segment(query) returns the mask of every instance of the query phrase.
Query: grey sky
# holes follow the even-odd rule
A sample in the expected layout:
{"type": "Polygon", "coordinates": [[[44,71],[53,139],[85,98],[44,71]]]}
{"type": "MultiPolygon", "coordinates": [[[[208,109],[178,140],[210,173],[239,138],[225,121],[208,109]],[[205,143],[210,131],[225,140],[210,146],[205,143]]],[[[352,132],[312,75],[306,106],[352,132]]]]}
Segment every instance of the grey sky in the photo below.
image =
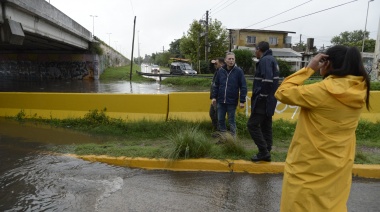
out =
{"type": "MultiPolygon", "coordinates": [[[[51,4],[69,16],[77,22],[92,32],[94,26],[94,34],[130,59],[131,53],[134,15],[136,18],[136,31],[134,57],[138,57],[139,49],[142,57],[146,54],[158,53],[168,49],[170,43],[186,34],[193,20],[205,19],[206,10],[210,10],[210,18],[220,20],[225,28],[241,28],[292,31],[292,43],[298,43],[302,34],[301,40],[305,42],[307,38],[314,38],[314,43],[317,47],[328,46],[332,37],[344,31],[364,30],[368,4],[368,0],[284,0],[193,0],[189,1],[177,0],[57,0],[50,0],[51,4]],[[267,19],[292,8],[294,9],[272,18],[267,19]],[[336,7],[331,9],[317,13],[315,13],[332,7],[336,7]],[[303,17],[292,21],[287,20],[303,17]],[[94,18],[89,15],[98,16],[94,18]],[[255,24],[266,19],[268,20],[255,24]]],[[[367,29],[370,33],[370,38],[376,39],[380,18],[380,0],[373,0],[369,5],[367,29]]]]}

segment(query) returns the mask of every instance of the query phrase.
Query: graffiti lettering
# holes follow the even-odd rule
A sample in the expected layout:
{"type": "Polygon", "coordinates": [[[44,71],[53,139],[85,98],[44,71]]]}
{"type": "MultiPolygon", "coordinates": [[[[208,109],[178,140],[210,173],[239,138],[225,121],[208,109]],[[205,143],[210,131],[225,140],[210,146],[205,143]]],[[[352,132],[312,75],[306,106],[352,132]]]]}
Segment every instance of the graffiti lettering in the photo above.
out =
{"type": "MultiPolygon", "coordinates": [[[[276,113],[280,114],[285,112],[286,110],[290,109],[294,109],[294,111],[291,117],[291,119],[295,119],[294,118],[298,111],[299,107],[300,106],[289,105],[281,103],[283,102],[277,101],[277,104],[275,109],[275,113],[276,113]]],[[[246,98],[246,102],[245,113],[247,117],[250,115],[251,107],[251,98],[247,96],[246,98]]]]}

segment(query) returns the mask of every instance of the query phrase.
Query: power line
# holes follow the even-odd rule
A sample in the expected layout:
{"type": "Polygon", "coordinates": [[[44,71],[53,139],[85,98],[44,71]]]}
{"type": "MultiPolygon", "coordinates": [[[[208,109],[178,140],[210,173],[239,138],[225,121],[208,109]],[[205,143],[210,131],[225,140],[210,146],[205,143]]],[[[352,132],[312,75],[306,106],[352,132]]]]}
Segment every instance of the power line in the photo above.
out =
{"type": "Polygon", "coordinates": [[[343,4],[337,5],[333,7],[328,8],[315,12],[305,15],[291,19],[281,22],[268,26],[261,28],[259,29],[263,29],[277,25],[288,22],[298,19],[312,15],[318,13],[328,10],[338,7],[354,2],[359,0],[352,0],[354,1],[347,2],[343,4]]]}
{"type": "Polygon", "coordinates": [[[215,5],[210,8],[209,10],[215,9],[215,10],[222,5],[229,1],[230,0],[223,0],[221,1],[215,5]]]}
{"type": "Polygon", "coordinates": [[[292,8],[282,12],[278,14],[263,20],[248,26],[242,29],[246,29],[252,26],[263,22],[270,19],[285,13],[294,9],[298,7],[308,3],[312,1],[312,0],[309,1],[304,3],[303,3],[292,8]]]}
{"type": "MultiPolygon", "coordinates": [[[[221,9],[216,11],[216,12],[213,13],[214,15],[219,12],[223,10],[224,9],[237,1],[238,0],[234,0],[234,1],[227,5],[221,9]]],[[[211,12],[211,11],[210,10],[210,12],[211,12]]]]}

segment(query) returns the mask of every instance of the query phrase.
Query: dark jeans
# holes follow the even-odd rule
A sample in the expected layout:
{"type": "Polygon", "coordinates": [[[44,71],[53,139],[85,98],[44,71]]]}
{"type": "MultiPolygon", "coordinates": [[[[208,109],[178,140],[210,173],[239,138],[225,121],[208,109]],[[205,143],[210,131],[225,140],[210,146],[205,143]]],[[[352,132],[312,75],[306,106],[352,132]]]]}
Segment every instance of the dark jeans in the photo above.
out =
{"type": "Polygon", "coordinates": [[[260,153],[266,153],[271,151],[272,145],[273,144],[272,137],[272,116],[268,116],[264,114],[255,113],[251,113],[250,117],[247,123],[247,127],[252,139],[253,139],[258,148],[260,153]]]}
{"type": "Polygon", "coordinates": [[[226,122],[225,118],[227,113],[228,119],[228,121],[230,129],[231,134],[234,136],[236,135],[236,124],[235,117],[236,109],[237,105],[233,104],[230,104],[218,103],[217,106],[218,117],[219,129],[221,132],[225,132],[227,131],[226,122]]]}
{"type": "Polygon", "coordinates": [[[217,131],[218,131],[219,127],[218,126],[217,109],[217,106],[213,106],[213,104],[211,104],[210,107],[209,113],[212,123],[214,129],[212,130],[217,131]]]}

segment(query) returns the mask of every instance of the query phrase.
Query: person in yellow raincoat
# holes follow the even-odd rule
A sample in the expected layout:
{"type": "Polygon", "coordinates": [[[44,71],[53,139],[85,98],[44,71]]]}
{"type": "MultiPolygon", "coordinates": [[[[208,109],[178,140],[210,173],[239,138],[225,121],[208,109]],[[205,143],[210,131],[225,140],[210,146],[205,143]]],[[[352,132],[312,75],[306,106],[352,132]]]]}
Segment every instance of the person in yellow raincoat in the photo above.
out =
{"type": "Polygon", "coordinates": [[[361,112],[365,105],[369,111],[369,101],[370,79],[364,68],[361,55],[356,47],[348,47],[337,45],[328,49],[325,54],[318,54],[310,62],[308,66],[285,78],[274,95],[280,102],[301,107],[301,109],[292,141],[290,145],[285,164],[280,210],[296,212],[300,211],[311,212],[331,211],[336,212],[347,211],[347,201],[349,196],[352,180],[352,169],[355,155],[356,139],[356,130],[361,112]],[[324,79],[319,82],[308,85],[302,83],[319,70],[324,79]]]}

